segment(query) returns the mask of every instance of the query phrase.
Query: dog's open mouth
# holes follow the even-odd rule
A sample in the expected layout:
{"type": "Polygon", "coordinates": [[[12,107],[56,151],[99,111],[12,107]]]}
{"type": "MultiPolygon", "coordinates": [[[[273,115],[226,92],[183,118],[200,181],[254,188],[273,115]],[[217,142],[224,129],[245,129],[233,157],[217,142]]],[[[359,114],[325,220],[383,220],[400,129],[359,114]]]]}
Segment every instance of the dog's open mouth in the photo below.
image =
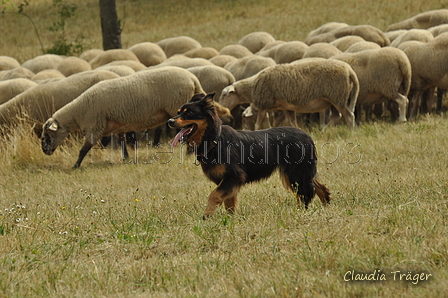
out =
{"type": "Polygon", "coordinates": [[[197,125],[195,124],[191,124],[182,128],[176,135],[173,140],[172,145],[173,147],[177,145],[180,141],[182,143],[184,142],[196,131],[197,127],[197,125]]]}

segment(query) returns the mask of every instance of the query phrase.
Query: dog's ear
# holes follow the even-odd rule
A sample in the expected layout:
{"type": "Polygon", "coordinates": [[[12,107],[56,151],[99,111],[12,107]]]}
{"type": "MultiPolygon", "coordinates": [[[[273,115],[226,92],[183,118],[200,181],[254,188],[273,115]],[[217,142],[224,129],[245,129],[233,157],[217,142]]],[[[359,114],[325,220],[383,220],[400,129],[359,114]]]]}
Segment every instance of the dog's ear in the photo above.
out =
{"type": "Polygon", "coordinates": [[[204,98],[206,95],[202,93],[197,93],[199,94],[195,94],[191,99],[190,102],[195,102],[200,100],[204,98]]]}
{"type": "Polygon", "coordinates": [[[217,92],[212,92],[208,94],[203,97],[203,100],[206,108],[214,108],[214,103],[213,99],[216,93],[217,92]]]}

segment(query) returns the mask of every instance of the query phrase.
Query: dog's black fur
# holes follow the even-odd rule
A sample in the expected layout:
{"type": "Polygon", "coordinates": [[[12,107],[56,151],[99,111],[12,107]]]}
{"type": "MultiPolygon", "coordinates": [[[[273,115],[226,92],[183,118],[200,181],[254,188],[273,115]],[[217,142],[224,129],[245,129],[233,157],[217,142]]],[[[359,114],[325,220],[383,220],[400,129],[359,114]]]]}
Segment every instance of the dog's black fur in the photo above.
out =
{"type": "Polygon", "coordinates": [[[173,147],[180,141],[187,144],[189,153],[195,153],[205,175],[212,181],[217,184],[217,188],[210,194],[208,205],[204,213],[204,218],[214,213],[215,209],[223,202],[230,213],[234,212],[240,187],[245,184],[267,178],[277,169],[278,169],[285,185],[295,192],[299,203],[304,203],[306,209],[316,192],[324,205],[328,204],[331,198],[329,190],[315,178],[317,172],[316,167],[317,160],[315,147],[311,137],[302,130],[291,127],[281,127],[255,131],[236,131],[231,126],[222,125],[220,120],[215,111],[213,99],[214,93],[209,94],[198,94],[193,97],[190,102],[182,106],[178,111],[178,115],[167,121],[170,127],[181,129],[173,143],[173,147]]]}

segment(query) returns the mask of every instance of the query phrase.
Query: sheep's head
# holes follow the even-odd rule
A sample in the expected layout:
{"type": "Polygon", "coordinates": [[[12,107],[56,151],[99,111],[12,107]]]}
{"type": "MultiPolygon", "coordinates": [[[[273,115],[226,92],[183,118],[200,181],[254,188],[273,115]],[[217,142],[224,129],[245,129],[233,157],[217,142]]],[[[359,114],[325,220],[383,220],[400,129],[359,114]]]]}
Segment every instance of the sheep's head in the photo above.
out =
{"type": "Polygon", "coordinates": [[[68,134],[69,132],[68,130],[61,127],[58,122],[53,118],[49,118],[43,126],[43,130],[41,138],[41,143],[43,152],[48,155],[51,155],[68,134]]]}
{"type": "Polygon", "coordinates": [[[229,85],[222,90],[221,95],[218,101],[221,105],[231,110],[241,103],[241,101],[236,91],[234,85],[229,85]]]}

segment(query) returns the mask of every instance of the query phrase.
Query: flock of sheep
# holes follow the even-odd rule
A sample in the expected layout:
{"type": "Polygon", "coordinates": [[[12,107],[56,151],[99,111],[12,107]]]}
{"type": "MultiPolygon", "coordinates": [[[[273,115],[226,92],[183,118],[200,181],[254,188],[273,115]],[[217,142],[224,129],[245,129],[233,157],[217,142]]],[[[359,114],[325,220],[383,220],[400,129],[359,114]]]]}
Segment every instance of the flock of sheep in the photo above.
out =
{"type": "Polygon", "coordinates": [[[31,123],[42,142],[44,152],[50,155],[69,133],[79,131],[87,138],[75,167],[79,165],[87,152],[103,136],[160,127],[176,113],[177,108],[187,101],[196,93],[207,93],[215,91],[221,118],[239,129],[248,118],[257,120],[245,128],[258,129],[264,127],[271,110],[282,110],[273,125],[279,125],[285,119],[292,125],[296,125],[296,113],[319,113],[320,124],[335,123],[343,116],[348,127],[352,128],[363,119],[363,112],[367,121],[373,115],[380,116],[387,110],[392,120],[406,121],[421,112],[427,113],[434,109],[435,93],[439,94],[436,109],[440,110],[444,90],[448,88],[448,10],[442,9],[425,12],[390,26],[385,32],[371,25],[351,25],[335,22],[327,23],[310,32],[304,41],[280,41],[267,32],[251,32],[234,44],[227,45],[220,50],[203,46],[195,39],[185,36],[170,37],[156,42],[141,42],[127,49],[104,50],[94,49],[85,51],[78,57],[65,57],[49,54],[38,56],[21,64],[14,57],[0,56],[0,126],[4,132],[22,122],[31,123]]]}

